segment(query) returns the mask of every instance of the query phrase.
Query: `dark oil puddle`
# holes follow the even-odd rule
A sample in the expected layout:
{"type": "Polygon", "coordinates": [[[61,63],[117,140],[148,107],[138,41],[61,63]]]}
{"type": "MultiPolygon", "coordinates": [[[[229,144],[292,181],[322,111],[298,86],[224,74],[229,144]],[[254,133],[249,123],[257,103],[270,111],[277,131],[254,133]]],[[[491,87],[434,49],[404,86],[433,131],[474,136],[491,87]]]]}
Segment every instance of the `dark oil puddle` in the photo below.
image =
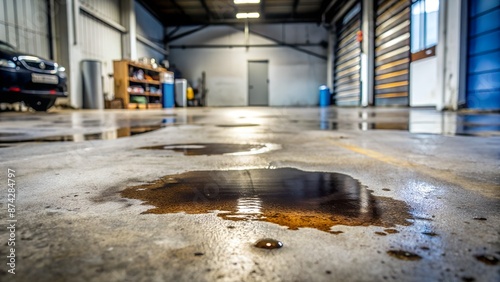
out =
{"type": "Polygon", "coordinates": [[[259,126],[259,124],[247,124],[242,123],[238,124],[220,124],[216,126],[219,127],[228,128],[235,127],[248,127],[259,126]]]}
{"type": "Polygon", "coordinates": [[[257,241],[254,245],[254,246],[258,248],[269,249],[275,249],[283,247],[283,243],[280,241],[274,239],[268,238],[264,238],[266,239],[261,239],[257,241]]]}
{"type": "Polygon", "coordinates": [[[387,254],[398,259],[410,261],[414,261],[422,259],[422,257],[416,254],[409,252],[401,250],[389,250],[391,251],[387,251],[387,254]]]}
{"type": "Polygon", "coordinates": [[[114,130],[108,130],[97,133],[68,135],[52,136],[37,138],[0,138],[0,143],[6,144],[21,143],[32,143],[55,142],[73,142],[95,140],[111,140],[124,137],[132,136],[153,131],[162,128],[159,124],[154,126],[147,126],[127,127],[121,128],[114,130]]]}
{"type": "Polygon", "coordinates": [[[152,183],[127,188],[121,193],[123,197],[142,200],[144,204],[155,206],[143,213],[160,214],[182,212],[196,214],[217,211],[219,217],[229,220],[257,220],[271,222],[294,229],[309,227],[329,232],[331,227],[335,225],[362,226],[376,225],[374,226],[392,227],[396,225],[410,225],[409,206],[404,202],[385,197],[375,196],[357,180],[345,174],[321,172],[307,172],[292,168],[280,168],[276,169],[261,169],[218,171],[193,171],[175,175],[168,175],[152,183]]]}
{"type": "Polygon", "coordinates": [[[490,265],[498,265],[499,263],[499,259],[492,255],[476,255],[475,258],[479,261],[485,264],[490,265]]]}
{"type": "Polygon", "coordinates": [[[244,155],[264,153],[279,148],[279,146],[274,144],[242,144],[220,143],[192,143],[188,144],[175,144],[143,147],[139,149],[162,150],[171,150],[175,152],[180,152],[187,156],[212,155],[220,155],[224,154],[239,155],[244,155]]]}

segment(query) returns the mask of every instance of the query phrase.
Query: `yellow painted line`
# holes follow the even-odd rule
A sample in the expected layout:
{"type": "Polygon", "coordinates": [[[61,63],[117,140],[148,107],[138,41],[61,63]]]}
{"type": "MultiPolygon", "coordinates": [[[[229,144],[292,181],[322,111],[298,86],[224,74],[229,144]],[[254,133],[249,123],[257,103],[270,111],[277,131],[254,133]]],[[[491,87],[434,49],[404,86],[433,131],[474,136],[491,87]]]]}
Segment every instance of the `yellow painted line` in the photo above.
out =
{"type": "Polygon", "coordinates": [[[477,192],[487,197],[494,198],[500,198],[500,185],[496,185],[491,183],[483,183],[459,175],[453,172],[446,170],[442,170],[413,163],[386,155],[376,151],[359,147],[354,145],[339,142],[330,140],[332,141],[330,142],[337,146],[351,151],[374,159],[386,163],[411,170],[419,173],[463,188],[469,190],[477,192]]]}

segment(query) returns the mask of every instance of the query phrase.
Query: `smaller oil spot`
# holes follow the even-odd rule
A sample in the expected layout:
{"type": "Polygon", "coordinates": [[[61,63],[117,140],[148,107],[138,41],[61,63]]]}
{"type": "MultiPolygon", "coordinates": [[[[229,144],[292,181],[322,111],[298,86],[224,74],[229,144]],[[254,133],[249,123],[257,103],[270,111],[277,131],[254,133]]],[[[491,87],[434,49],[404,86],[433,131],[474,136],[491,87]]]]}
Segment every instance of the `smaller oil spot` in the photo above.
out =
{"type": "Polygon", "coordinates": [[[423,235],[434,237],[439,235],[438,234],[434,232],[422,232],[423,235]]]}
{"type": "Polygon", "coordinates": [[[332,272],[328,270],[324,272],[327,274],[331,274],[332,272]]]}
{"type": "Polygon", "coordinates": [[[381,190],[386,191],[391,191],[391,190],[387,188],[384,188],[381,190]]]}
{"type": "Polygon", "coordinates": [[[374,232],[376,235],[385,236],[388,234],[384,232],[374,232]]]}
{"type": "Polygon", "coordinates": [[[475,280],[475,278],[471,277],[462,277],[462,281],[467,282],[474,282],[475,280]]]}
{"type": "Polygon", "coordinates": [[[235,229],[236,227],[232,225],[226,227],[229,229],[235,229]]]}
{"type": "Polygon", "coordinates": [[[422,259],[422,257],[418,255],[407,251],[399,250],[391,250],[387,251],[387,254],[394,257],[398,259],[412,261],[414,261],[422,259]]]}
{"type": "Polygon", "coordinates": [[[484,254],[486,255],[476,255],[475,258],[479,261],[485,264],[490,265],[495,265],[499,264],[499,259],[492,255],[484,254]]]}
{"type": "Polygon", "coordinates": [[[228,128],[233,127],[248,127],[259,126],[259,124],[248,124],[243,123],[239,124],[221,124],[216,126],[219,127],[228,128]]]}
{"type": "Polygon", "coordinates": [[[187,156],[214,155],[251,155],[264,153],[281,148],[276,144],[242,144],[220,143],[190,143],[188,144],[180,144],[158,145],[138,148],[140,149],[159,150],[170,150],[175,152],[182,153],[187,156]]]}
{"type": "Polygon", "coordinates": [[[429,221],[433,221],[432,218],[420,217],[414,217],[415,220],[429,221]]]}
{"type": "Polygon", "coordinates": [[[343,231],[330,231],[331,234],[338,235],[344,233],[343,231]]]}
{"type": "Polygon", "coordinates": [[[475,217],[472,219],[476,220],[480,220],[483,221],[488,220],[486,218],[482,217],[475,217]]]}
{"type": "Polygon", "coordinates": [[[391,234],[395,234],[400,232],[399,231],[395,229],[384,229],[384,232],[391,234]]]}
{"type": "Polygon", "coordinates": [[[196,256],[202,256],[205,254],[201,252],[197,252],[193,254],[196,256]]]}
{"type": "Polygon", "coordinates": [[[257,241],[254,245],[256,247],[266,249],[275,249],[283,247],[283,243],[280,241],[273,239],[269,238],[265,238],[257,241]]]}
{"type": "Polygon", "coordinates": [[[430,248],[426,246],[423,246],[419,248],[422,250],[430,250],[430,248]]]}

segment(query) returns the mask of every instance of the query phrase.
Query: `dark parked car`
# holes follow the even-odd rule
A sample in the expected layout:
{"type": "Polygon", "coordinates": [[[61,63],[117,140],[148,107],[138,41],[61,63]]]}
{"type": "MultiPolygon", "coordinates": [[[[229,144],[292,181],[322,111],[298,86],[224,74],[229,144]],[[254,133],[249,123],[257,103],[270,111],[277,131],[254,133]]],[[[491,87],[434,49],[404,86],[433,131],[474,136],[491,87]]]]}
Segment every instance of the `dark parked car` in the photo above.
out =
{"type": "Polygon", "coordinates": [[[5,102],[10,103],[22,101],[37,111],[45,111],[53,105],[57,97],[67,97],[67,90],[65,68],[52,61],[35,56],[22,53],[6,42],[0,41],[0,102],[5,102]]]}

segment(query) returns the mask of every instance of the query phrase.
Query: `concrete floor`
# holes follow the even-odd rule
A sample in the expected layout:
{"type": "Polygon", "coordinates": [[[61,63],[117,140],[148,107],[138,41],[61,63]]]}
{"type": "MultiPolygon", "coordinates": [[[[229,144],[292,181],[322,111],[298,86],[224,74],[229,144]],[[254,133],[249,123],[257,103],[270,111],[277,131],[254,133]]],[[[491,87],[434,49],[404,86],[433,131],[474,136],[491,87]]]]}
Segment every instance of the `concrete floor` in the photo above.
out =
{"type": "MultiPolygon", "coordinates": [[[[7,272],[8,230],[1,228],[0,280],[5,281],[500,281],[500,115],[441,113],[426,109],[212,108],[154,111],[53,111],[49,113],[0,113],[0,164],[1,170],[0,219],[3,226],[7,225],[7,169],[15,170],[16,190],[16,254],[15,277],[7,272]],[[235,221],[217,212],[196,212],[197,201],[193,200],[194,213],[143,213],[155,207],[122,193],[129,187],[144,187],[167,175],[167,181],[177,174],[196,171],[245,170],[293,168],[307,172],[340,173],[358,181],[366,193],[371,193],[375,207],[386,202],[386,207],[378,210],[381,217],[390,216],[404,218],[392,223],[352,223],[348,215],[342,223],[324,231],[314,226],[290,230],[283,222],[273,223],[253,218],[235,221]],[[249,154],[184,155],[182,151],[138,149],[144,147],[192,143],[268,144],[265,150],[249,154]],[[282,248],[270,250],[256,248],[253,244],[261,238],[274,238],[284,243],[282,248]]],[[[296,217],[308,217],[307,212],[297,210],[296,217]]]]}

